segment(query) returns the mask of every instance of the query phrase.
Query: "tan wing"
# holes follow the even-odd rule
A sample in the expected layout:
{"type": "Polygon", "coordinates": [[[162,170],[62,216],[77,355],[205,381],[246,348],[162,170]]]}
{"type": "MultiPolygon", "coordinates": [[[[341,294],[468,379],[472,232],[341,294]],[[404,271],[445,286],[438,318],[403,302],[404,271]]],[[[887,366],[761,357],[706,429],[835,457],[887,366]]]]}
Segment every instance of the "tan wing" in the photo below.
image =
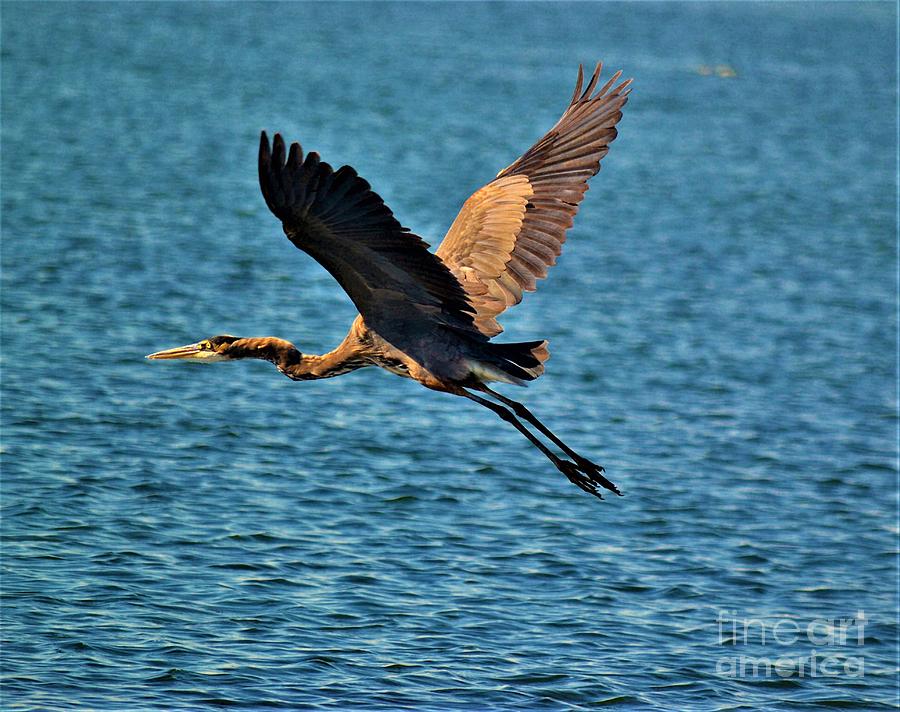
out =
{"type": "Polygon", "coordinates": [[[598,172],[601,160],[617,135],[616,126],[629,93],[630,79],[612,87],[622,75],[619,71],[594,95],[602,67],[599,63],[588,85],[582,93],[584,74],[580,66],[575,91],[567,110],[553,128],[521,157],[467,200],[436,252],[464,287],[476,312],[476,327],[487,336],[494,336],[503,330],[495,318],[507,308],[520,302],[524,291],[533,291],[560,254],[566,231],[572,224],[590,178],[598,172]]]}

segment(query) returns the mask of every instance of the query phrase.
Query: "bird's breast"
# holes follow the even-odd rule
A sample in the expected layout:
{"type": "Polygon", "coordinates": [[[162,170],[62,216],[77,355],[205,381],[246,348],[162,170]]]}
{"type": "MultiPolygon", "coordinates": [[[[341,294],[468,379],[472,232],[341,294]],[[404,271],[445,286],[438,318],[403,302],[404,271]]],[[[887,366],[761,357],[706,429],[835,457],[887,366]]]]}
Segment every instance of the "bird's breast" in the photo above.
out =
{"type": "Polygon", "coordinates": [[[409,378],[410,377],[410,370],[408,364],[401,360],[388,357],[378,356],[372,360],[376,365],[396,375],[409,378]]]}

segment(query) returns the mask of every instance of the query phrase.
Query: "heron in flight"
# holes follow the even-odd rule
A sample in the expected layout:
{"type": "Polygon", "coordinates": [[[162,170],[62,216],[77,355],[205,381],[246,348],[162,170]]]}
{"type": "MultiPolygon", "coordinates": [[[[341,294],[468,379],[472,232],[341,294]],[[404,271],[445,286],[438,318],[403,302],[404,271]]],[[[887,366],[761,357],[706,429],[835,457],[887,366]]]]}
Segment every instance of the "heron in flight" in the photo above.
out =
{"type": "Polygon", "coordinates": [[[271,361],[283,375],[298,381],[334,377],[368,366],[378,366],[437,391],[464,397],[487,408],[516,428],[575,485],[601,499],[600,487],[622,494],[604,475],[604,468],[575,452],[521,404],[489,388],[491,382],[522,385],[541,376],[549,354],[546,340],[497,344],[490,339],[503,331],[496,318],[532,290],[555,262],[583,196],[615,136],[632,80],[621,81],[619,71],[597,91],[602,64],[598,64],[586,87],[581,66],[571,101],[558,122],[528,151],[467,199],[438,249],[433,254],[422,239],[401,225],[367,181],[348,165],[335,170],[313,151],[305,155],[297,142],[287,151],[281,134],[275,134],[271,147],[265,131],[261,135],[258,164],[261,193],[291,242],[319,262],[345,290],[359,312],[343,342],[325,355],[306,354],[284,339],[272,337],[243,338],[221,335],[147,356],[151,359],[189,359],[206,363],[244,359],[271,361]],[[530,425],[559,449],[557,453],[526,426],[530,425]]]}

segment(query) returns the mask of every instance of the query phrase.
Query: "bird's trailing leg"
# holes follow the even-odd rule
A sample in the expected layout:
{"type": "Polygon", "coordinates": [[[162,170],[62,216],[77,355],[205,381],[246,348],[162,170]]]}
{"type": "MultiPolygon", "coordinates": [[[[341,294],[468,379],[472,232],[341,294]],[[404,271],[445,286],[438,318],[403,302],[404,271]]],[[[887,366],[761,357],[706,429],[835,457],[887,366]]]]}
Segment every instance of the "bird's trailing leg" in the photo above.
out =
{"type": "Polygon", "coordinates": [[[583,490],[603,500],[603,498],[596,486],[604,484],[595,478],[593,471],[596,467],[591,463],[592,467],[586,470],[576,463],[560,458],[553,452],[521,423],[513,412],[507,408],[470,392],[460,389],[458,393],[493,411],[502,419],[515,427],[537,448],[574,484],[583,490]]]}
{"type": "Polygon", "coordinates": [[[508,398],[480,383],[478,389],[494,398],[513,410],[515,414],[535,427],[555,444],[566,454],[574,460],[578,467],[599,484],[618,495],[623,496],[616,486],[604,476],[604,468],[582,456],[573,450],[548,428],[521,403],[508,398]]]}

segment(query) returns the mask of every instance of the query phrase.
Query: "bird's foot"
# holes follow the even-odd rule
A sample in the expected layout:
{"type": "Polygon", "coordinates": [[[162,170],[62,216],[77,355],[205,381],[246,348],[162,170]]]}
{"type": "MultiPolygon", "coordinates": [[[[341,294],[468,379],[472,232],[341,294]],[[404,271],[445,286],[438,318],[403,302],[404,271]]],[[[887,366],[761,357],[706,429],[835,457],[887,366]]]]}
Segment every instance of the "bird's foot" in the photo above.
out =
{"type": "Polygon", "coordinates": [[[576,457],[576,462],[560,459],[554,463],[561,472],[575,485],[598,498],[603,499],[597,486],[601,486],[617,494],[622,496],[616,485],[603,476],[604,468],[582,457],[576,457]]]}
{"type": "Polygon", "coordinates": [[[604,476],[605,470],[602,466],[592,462],[583,457],[576,455],[574,459],[579,468],[594,482],[613,492],[619,496],[623,496],[617,486],[604,476]]]}
{"type": "Polygon", "coordinates": [[[560,460],[555,463],[558,469],[574,484],[586,492],[593,495],[602,500],[603,498],[596,486],[591,480],[584,475],[577,464],[568,460],[560,460]]]}

